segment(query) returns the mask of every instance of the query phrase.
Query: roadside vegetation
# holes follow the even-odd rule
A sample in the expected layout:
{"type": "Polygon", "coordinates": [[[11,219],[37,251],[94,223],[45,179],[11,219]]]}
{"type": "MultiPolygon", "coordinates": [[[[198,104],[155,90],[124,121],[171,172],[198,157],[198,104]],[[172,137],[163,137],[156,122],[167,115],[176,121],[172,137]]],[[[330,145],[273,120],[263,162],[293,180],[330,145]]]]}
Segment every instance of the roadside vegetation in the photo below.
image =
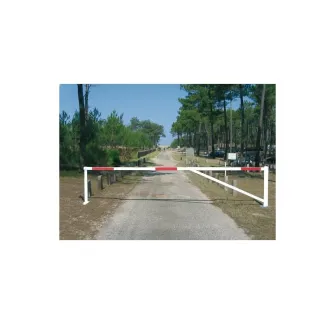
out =
{"type": "MultiPolygon", "coordinates": [[[[195,157],[194,158],[194,162],[198,165],[204,167],[223,167],[224,165],[224,163],[223,159],[217,158],[212,159],[210,158],[198,156],[197,156],[195,157]]],[[[181,164],[179,165],[181,166],[186,166],[186,157],[185,153],[176,152],[172,152],[172,157],[181,164]]]]}
{"type": "Polygon", "coordinates": [[[123,115],[114,110],[104,119],[97,108],[89,109],[88,101],[91,85],[77,85],[79,109],[72,117],[63,110],[59,116],[60,144],[60,213],[59,238],[64,240],[93,239],[98,230],[108,218],[108,214],[112,213],[133,188],[142,180],[142,173],[123,173],[122,178],[118,173],[117,181],[107,187],[107,175],[102,173],[104,186],[103,190],[97,188],[97,172],[88,172],[88,178],[91,182],[92,194],[89,205],[83,205],[83,166],[119,166],[138,163],[138,151],[148,151],[146,155],[141,154],[141,159],[145,158],[145,162],[140,165],[145,166],[154,165],[150,160],[158,155],[157,146],[161,137],[165,137],[163,126],[148,120],[141,121],[137,117],[133,117],[127,126],[123,120],[123,115]]]}
{"type": "MultiPolygon", "coordinates": [[[[272,175],[272,179],[269,183],[269,207],[263,208],[260,203],[249,197],[239,193],[235,198],[230,190],[226,191],[224,187],[214,182],[212,183],[208,180],[191,172],[187,172],[188,176],[191,182],[195,185],[212,200],[214,205],[218,207],[225,213],[229,215],[236,223],[240,227],[245,230],[246,234],[252,239],[259,240],[272,240],[276,239],[276,186],[275,175],[272,175]]],[[[230,184],[232,180],[237,180],[238,184],[237,187],[260,197],[263,197],[263,179],[253,177],[249,177],[240,173],[232,173],[228,175],[230,184]]],[[[224,171],[218,179],[224,182],[224,171]]]]}
{"type": "MultiPolygon", "coordinates": [[[[263,209],[260,203],[249,197],[239,193],[234,197],[230,188],[226,191],[225,187],[218,184],[191,172],[186,172],[191,183],[199,188],[212,202],[216,206],[233,219],[239,227],[241,227],[251,239],[260,240],[272,240],[276,239],[276,174],[271,171],[269,175],[269,207],[263,209]]],[[[227,171],[228,181],[231,184],[233,180],[237,180],[237,187],[248,192],[263,198],[263,173],[243,172],[233,172],[227,171]]],[[[197,164],[201,167],[218,167],[222,166],[222,162],[218,164],[219,159],[209,159],[198,157],[197,164]]],[[[178,152],[172,152],[172,156],[176,161],[178,166],[185,166],[185,156],[178,152]],[[183,160],[179,159],[183,156],[183,160]]],[[[212,175],[223,182],[225,172],[220,172],[212,175]]]]}
{"type": "Polygon", "coordinates": [[[106,185],[106,179],[104,176],[104,190],[97,190],[96,178],[94,174],[88,173],[88,179],[91,180],[93,196],[89,197],[90,203],[83,206],[82,194],[83,196],[83,174],[77,173],[76,177],[61,177],[60,182],[60,208],[59,231],[59,239],[64,240],[94,239],[98,231],[108,219],[110,213],[114,211],[128,194],[141,180],[142,176],[134,174],[128,174],[121,178],[116,182],[109,186],[106,185]]]}
{"type": "Polygon", "coordinates": [[[222,149],[222,158],[226,160],[228,152],[239,152],[240,157],[246,156],[248,151],[253,151],[255,165],[258,166],[265,159],[269,157],[275,157],[276,129],[276,87],[272,84],[265,85],[261,84],[207,84],[194,85],[186,84],[181,86],[187,93],[186,98],[179,98],[180,108],[176,119],[171,128],[171,133],[175,138],[171,144],[171,148],[182,147],[193,147],[198,157],[201,150],[205,150],[213,159],[218,149],[222,149]],[[238,109],[232,109],[231,104],[234,100],[238,100],[240,104],[238,109]]]}
{"type": "Polygon", "coordinates": [[[106,118],[102,118],[98,108],[89,109],[88,101],[91,85],[77,85],[79,109],[72,117],[64,111],[61,112],[59,117],[60,139],[60,170],[68,170],[73,169],[82,170],[83,165],[90,166],[119,166],[127,162],[137,159],[137,151],[146,150],[156,148],[159,142],[160,138],[165,137],[163,126],[148,120],[141,121],[137,117],[133,117],[130,121],[129,125],[125,125],[123,118],[123,114],[112,110],[106,118]],[[85,94],[83,90],[85,87],[85,94]]]}

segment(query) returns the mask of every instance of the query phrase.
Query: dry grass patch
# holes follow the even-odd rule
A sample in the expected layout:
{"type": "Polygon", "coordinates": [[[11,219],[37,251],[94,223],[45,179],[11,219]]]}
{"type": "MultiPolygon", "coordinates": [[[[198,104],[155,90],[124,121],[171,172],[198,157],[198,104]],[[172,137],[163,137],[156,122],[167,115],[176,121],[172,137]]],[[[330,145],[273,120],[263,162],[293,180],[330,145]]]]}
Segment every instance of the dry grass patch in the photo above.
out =
{"type": "MultiPolygon", "coordinates": [[[[196,157],[195,155],[194,159],[196,163],[203,167],[224,167],[224,161],[218,158],[213,159],[209,158],[201,157],[196,157]]],[[[186,155],[178,152],[172,152],[172,157],[179,162],[179,166],[184,168],[185,164],[186,155]],[[182,156],[182,161],[181,159],[182,156]]]]}
{"type": "MultiPolygon", "coordinates": [[[[212,200],[214,205],[218,206],[224,212],[234,219],[238,226],[244,229],[251,239],[270,239],[272,240],[276,238],[276,202],[275,175],[271,174],[269,185],[269,208],[263,208],[260,203],[249,197],[239,193],[235,198],[229,190],[227,191],[217,183],[212,183],[203,177],[188,171],[188,175],[192,183],[198,187],[205,194],[212,200]]],[[[230,183],[233,179],[238,181],[237,187],[262,198],[263,196],[263,179],[258,176],[244,175],[248,173],[231,173],[228,177],[230,183]]],[[[218,178],[224,182],[224,172],[222,172],[218,178]]]]}
{"type": "MultiPolygon", "coordinates": [[[[213,204],[220,208],[224,212],[234,219],[238,226],[244,229],[251,239],[276,239],[276,174],[272,173],[269,174],[269,207],[263,208],[260,203],[249,197],[239,193],[234,197],[229,188],[227,192],[225,188],[217,183],[212,183],[207,179],[191,172],[186,172],[190,180],[196,186],[213,201],[213,204]]],[[[228,178],[228,184],[237,179],[237,187],[241,189],[257,196],[263,199],[263,187],[264,189],[263,173],[227,172],[228,178]]],[[[217,159],[208,159],[207,163],[205,158],[200,157],[198,161],[201,167],[206,167],[210,166],[215,167],[219,167],[217,159]]],[[[177,153],[172,153],[172,157],[178,161],[177,166],[185,166],[184,158],[180,161],[181,154],[177,153]]],[[[224,181],[224,172],[219,172],[219,180],[224,181]]]]}
{"type": "MultiPolygon", "coordinates": [[[[276,239],[276,174],[272,173],[269,174],[269,207],[263,208],[260,203],[249,197],[239,193],[234,197],[229,188],[227,192],[225,188],[217,183],[212,183],[207,179],[191,172],[187,172],[190,181],[195,185],[206,195],[212,200],[214,205],[218,206],[225,213],[234,219],[238,226],[244,229],[251,239],[266,240],[272,240],[276,239]]],[[[230,185],[233,180],[237,180],[237,187],[263,199],[263,188],[264,184],[263,177],[263,173],[231,172],[227,172],[230,185]]],[[[206,162],[205,158],[200,157],[198,161],[201,167],[206,167],[208,166],[219,167],[215,164],[217,160],[210,159],[206,162]]],[[[172,153],[173,158],[178,161],[177,166],[185,166],[184,159],[180,161],[181,154],[177,153],[172,153]]],[[[219,172],[219,180],[224,181],[224,172],[219,172]]]]}
{"type": "Polygon", "coordinates": [[[88,173],[88,179],[91,179],[93,196],[89,199],[90,203],[83,205],[83,176],[77,177],[60,177],[60,209],[59,238],[68,240],[87,239],[93,239],[100,228],[107,219],[107,214],[115,210],[120,203],[119,198],[124,198],[135,186],[141,180],[142,176],[136,175],[127,175],[115,183],[108,186],[104,177],[104,189],[99,191],[96,188],[96,177],[88,173]]]}
{"type": "Polygon", "coordinates": [[[148,155],[142,157],[142,158],[146,158],[146,160],[148,159],[152,159],[157,157],[162,151],[159,151],[157,150],[149,154],[146,154],[148,155]]]}
{"type": "MultiPolygon", "coordinates": [[[[64,172],[60,173],[60,211],[59,238],[64,240],[89,239],[93,239],[101,227],[107,220],[107,215],[109,215],[122,203],[121,199],[125,198],[128,194],[142,179],[144,173],[138,172],[134,172],[121,178],[118,178],[117,182],[108,186],[106,176],[103,176],[104,189],[97,191],[96,176],[93,172],[88,172],[88,178],[91,182],[93,196],[89,199],[90,203],[83,206],[83,174],[76,171],[64,172]]],[[[155,164],[147,160],[157,157],[159,150],[145,156],[147,162],[142,166],[150,166],[155,164]]]]}

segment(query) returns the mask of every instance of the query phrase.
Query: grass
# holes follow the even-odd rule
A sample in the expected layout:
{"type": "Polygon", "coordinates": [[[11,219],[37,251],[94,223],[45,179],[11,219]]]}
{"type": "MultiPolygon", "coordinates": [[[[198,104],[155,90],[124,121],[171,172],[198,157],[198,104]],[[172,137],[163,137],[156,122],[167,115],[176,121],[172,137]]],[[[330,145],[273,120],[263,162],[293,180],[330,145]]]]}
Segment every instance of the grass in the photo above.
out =
{"type": "MultiPolygon", "coordinates": [[[[103,175],[104,190],[97,190],[96,175],[98,174],[93,172],[88,172],[88,179],[91,180],[93,196],[89,198],[89,204],[83,206],[83,172],[75,171],[60,171],[60,211],[59,238],[62,240],[71,240],[94,239],[99,230],[108,218],[109,214],[113,213],[122,202],[120,199],[126,197],[131,190],[139,183],[143,176],[143,172],[133,172],[123,176],[122,178],[117,178],[117,182],[108,186],[106,175],[103,175]],[[118,198],[113,200],[110,198],[118,198]]],[[[142,166],[152,166],[155,164],[149,160],[159,155],[159,150],[145,156],[147,162],[142,166]]],[[[138,161],[137,158],[132,161],[138,161]]]]}
{"type": "Polygon", "coordinates": [[[172,152],[172,158],[177,161],[178,161],[178,164],[177,165],[181,166],[185,166],[185,154],[183,154],[176,152],[172,152]],[[181,159],[182,157],[182,161],[181,159]]]}
{"type": "Polygon", "coordinates": [[[157,165],[151,161],[146,161],[145,163],[141,164],[141,167],[152,167],[157,165]]]}
{"type": "Polygon", "coordinates": [[[146,156],[140,157],[143,158],[149,159],[156,158],[158,156],[161,151],[155,150],[157,151],[151,152],[153,153],[147,154],[146,156]]]}
{"type": "MultiPolygon", "coordinates": [[[[260,240],[274,240],[276,237],[276,176],[273,172],[269,174],[269,207],[263,208],[260,203],[249,197],[239,193],[235,198],[232,194],[230,190],[226,191],[224,187],[215,182],[211,182],[207,179],[191,172],[187,172],[190,181],[212,200],[214,205],[218,207],[225,213],[234,219],[238,226],[244,229],[247,234],[251,239],[260,240]]],[[[230,185],[233,180],[237,180],[237,187],[263,199],[263,175],[260,173],[234,172],[227,172],[230,185]]],[[[206,158],[201,158],[197,161],[201,167],[210,166],[216,167],[213,159],[210,163],[203,160],[206,158]]],[[[180,161],[180,153],[172,153],[173,158],[178,161],[178,166],[185,166],[184,158],[180,161]]],[[[224,171],[217,174],[218,179],[224,181],[224,171]]]]}
{"type": "Polygon", "coordinates": [[[130,158],[129,162],[133,162],[138,160],[137,155],[138,157],[138,151],[133,151],[131,154],[131,160],[130,158]]]}
{"type": "Polygon", "coordinates": [[[211,158],[199,157],[195,157],[195,159],[196,163],[204,167],[220,167],[224,166],[224,161],[218,158],[213,159],[211,158]]]}
{"type": "Polygon", "coordinates": [[[78,170],[67,170],[69,171],[64,170],[62,171],[60,171],[59,176],[62,177],[77,177],[75,178],[81,177],[83,176],[83,172],[78,170]]]}
{"type": "MultiPolygon", "coordinates": [[[[157,151],[155,151],[151,153],[141,157],[141,158],[145,158],[147,159],[145,160],[154,158],[161,152],[156,150],[157,151]]],[[[137,151],[135,156],[134,154],[132,157],[129,161],[126,162],[137,162],[139,158],[137,158],[137,151]]]]}
{"type": "Polygon", "coordinates": [[[143,175],[133,174],[129,174],[120,179],[115,183],[108,186],[106,180],[106,176],[103,176],[104,180],[104,190],[98,190],[96,184],[96,177],[89,172],[88,177],[92,183],[92,189],[93,195],[89,199],[89,204],[83,205],[82,194],[83,196],[83,175],[80,177],[60,177],[60,209],[59,238],[62,240],[70,240],[93,239],[110,214],[118,207],[121,202],[119,198],[124,198],[138,183],[141,179],[143,175]],[[112,201],[111,198],[118,198],[112,201]]]}
{"type": "MultiPolygon", "coordinates": [[[[195,155],[194,159],[196,163],[203,167],[215,167],[224,166],[224,162],[220,159],[216,158],[214,159],[202,157],[196,157],[195,155]]],[[[180,163],[179,167],[180,166],[185,166],[185,162],[186,156],[187,155],[176,152],[172,152],[172,157],[180,163]],[[182,157],[182,161],[181,159],[182,157]]]]}
{"type": "MultiPolygon", "coordinates": [[[[276,225],[275,182],[269,182],[269,208],[262,208],[261,204],[249,197],[241,194],[238,194],[235,198],[232,194],[230,190],[227,191],[217,183],[212,183],[203,177],[188,171],[188,176],[191,182],[195,185],[212,200],[214,205],[218,207],[225,213],[234,219],[238,226],[244,229],[245,231],[251,239],[265,239],[270,240],[275,239],[276,235],[275,229],[276,225]]],[[[238,181],[237,187],[262,198],[263,196],[263,180],[256,178],[249,178],[236,174],[234,176],[229,174],[229,184],[233,179],[238,181]]],[[[223,177],[224,173],[218,178],[224,182],[223,177]]]]}

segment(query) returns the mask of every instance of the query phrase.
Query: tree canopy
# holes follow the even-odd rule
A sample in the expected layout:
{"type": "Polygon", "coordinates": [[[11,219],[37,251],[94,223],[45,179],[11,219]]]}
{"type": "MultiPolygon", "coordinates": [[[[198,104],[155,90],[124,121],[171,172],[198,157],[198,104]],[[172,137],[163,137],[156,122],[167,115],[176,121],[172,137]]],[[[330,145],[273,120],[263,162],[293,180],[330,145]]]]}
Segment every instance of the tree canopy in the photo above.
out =
{"type": "Polygon", "coordinates": [[[79,111],[75,111],[72,117],[63,110],[59,116],[60,140],[60,168],[62,169],[83,167],[83,164],[90,165],[114,165],[120,163],[120,153],[126,153],[125,158],[129,158],[131,150],[139,150],[156,148],[161,138],[165,136],[163,126],[148,120],[140,120],[136,117],[131,118],[129,125],[124,124],[123,115],[114,110],[104,119],[97,108],[89,109],[88,102],[88,92],[90,88],[86,85],[85,96],[83,93],[83,86],[78,86],[79,111]]]}
{"type": "Polygon", "coordinates": [[[275,124],[276,88],[274,84],[266,85],[263,113],[261,117],[261,101],[263,85],[252,84],[184,84],[180,87],[188,94],[183,98],[179,98],[180,107],[175,121],[172,125],[170,133],[178,139],[173,140],[171,146],[187,146],[196,148],[198,156],[201,149],[212,152],[213,156],[215,151],[219,148],[225,150],[225,157],[229,151],[240,151],[242,156],[246,149],[253,148],[263,152],[263,156],[267,154],[268,145],[275,145],[275,124]],[[229,107],[234,100],[240,103],[239,108],[233,110],[229,107]]]}

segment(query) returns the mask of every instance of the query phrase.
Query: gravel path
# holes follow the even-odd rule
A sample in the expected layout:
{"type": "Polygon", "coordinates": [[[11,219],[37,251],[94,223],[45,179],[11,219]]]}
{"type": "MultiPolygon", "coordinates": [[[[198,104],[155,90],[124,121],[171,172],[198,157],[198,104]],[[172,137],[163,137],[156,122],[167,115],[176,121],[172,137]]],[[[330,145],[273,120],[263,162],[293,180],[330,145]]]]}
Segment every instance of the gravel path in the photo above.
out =
{"type": "MultiPolygon", "coordinates": [[[[179,172],[149,172],[124,201],[110,217],[108,222],[99,232],[96,239],[164,239],[180,240],[199,239],[249,239],[242,229],[237,227],[236,223],[218,208],[211,204],[210,200],[196,187],[190,183],[185,173],[179,172]]],[[[176,165],[169,152],[161,152],[154,162],[157,164],[171,166],[176,165]]]]}

